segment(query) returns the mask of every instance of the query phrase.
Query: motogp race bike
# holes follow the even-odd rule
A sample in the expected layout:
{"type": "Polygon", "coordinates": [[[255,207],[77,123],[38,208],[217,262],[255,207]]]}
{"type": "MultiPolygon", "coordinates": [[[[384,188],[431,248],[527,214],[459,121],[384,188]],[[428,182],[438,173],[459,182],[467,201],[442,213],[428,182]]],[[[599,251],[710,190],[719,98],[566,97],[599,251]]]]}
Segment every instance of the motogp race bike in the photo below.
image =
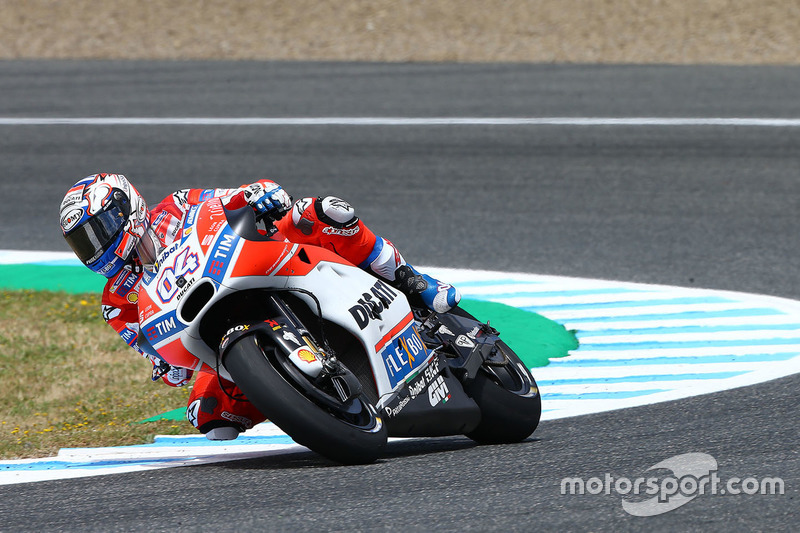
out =
{"type": "Polygon", "coordinates": [[[411,304],[400,291],[324,248],[272,239],[273,225],[262,223],[260,232],[252,209],[227,210],[218,198],[190,208],[183,221],[183,237],[159,255],[153,272],[146,271],[139,294],[140,348],[175,366],[216,372],[218,376],[235,383],[260,412],[300,444],[332,460],[346,464],[369,463],[381,456],[389,436],[406,437],[464,435],[480,443],[506,443],[524,440],[537,428],[542,402],[534,378],[494,328],[457,307],[448,313],[435,313],[411,304]]]}

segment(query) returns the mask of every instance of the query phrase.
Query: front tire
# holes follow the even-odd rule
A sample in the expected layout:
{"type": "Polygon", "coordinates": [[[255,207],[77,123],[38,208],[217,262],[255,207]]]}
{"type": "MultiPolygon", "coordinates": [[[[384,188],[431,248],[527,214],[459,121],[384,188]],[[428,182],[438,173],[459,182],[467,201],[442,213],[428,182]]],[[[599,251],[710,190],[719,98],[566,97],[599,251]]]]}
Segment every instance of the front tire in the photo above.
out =
{"type": "Polygon", "coordinates": [[[334,461],[346,464],[364,464],[374,462],[382,453],[387,443],[387,431],[386,426],[363,394],[353,399],[341,410],[322,405],[310,399],[280,371],[274,349],[268,346],[260,347],[257,334],[238,338],[226,352],[223,364],[239,387],[260,412],[284,431],[296,442],[334,461]]]}

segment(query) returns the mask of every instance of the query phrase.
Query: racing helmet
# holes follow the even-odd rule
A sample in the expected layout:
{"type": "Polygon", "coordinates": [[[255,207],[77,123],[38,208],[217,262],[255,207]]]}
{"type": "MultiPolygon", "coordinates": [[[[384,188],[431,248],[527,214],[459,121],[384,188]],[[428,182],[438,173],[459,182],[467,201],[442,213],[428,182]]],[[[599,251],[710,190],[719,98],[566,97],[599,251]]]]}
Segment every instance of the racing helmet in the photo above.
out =
{"type": "Polygon", "coordinates": [[[149,214],[145,200],[123,175],[102,173],[86,176],[69,189],[60,205],[60,221],[62,232],[68,244],[83,263],[93,271],[110,278],[116,275],[133,257],[133,253],[149,227],[149,214]]]}

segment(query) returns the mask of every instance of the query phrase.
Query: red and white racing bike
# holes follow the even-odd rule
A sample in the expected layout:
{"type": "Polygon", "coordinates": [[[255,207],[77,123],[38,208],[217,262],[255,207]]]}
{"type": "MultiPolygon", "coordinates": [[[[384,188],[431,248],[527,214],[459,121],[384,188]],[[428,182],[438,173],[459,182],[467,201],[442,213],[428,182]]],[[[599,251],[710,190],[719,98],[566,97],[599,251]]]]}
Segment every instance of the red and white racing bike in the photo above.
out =
{"type": "Polygon", "coordinates": [[[464,434],[482,444],[524,441],[537,427],[541,411],[540,395],[532,375],[494,329],[458,308],[442,315],[411,306],[403,293],[331,252],[316,246],[283,242],[258,231],[253,209],[227,210],[218,198],[191,208],[183,222],[183,238],[160,254],[154,272],[146,271],[139,294],[140,347],[174,366],[210,370],[235,383],[261,412],[297,442],[334,461],[351,464],[372,462],[382,455],[388,436],[409,437],[464,434]]]}

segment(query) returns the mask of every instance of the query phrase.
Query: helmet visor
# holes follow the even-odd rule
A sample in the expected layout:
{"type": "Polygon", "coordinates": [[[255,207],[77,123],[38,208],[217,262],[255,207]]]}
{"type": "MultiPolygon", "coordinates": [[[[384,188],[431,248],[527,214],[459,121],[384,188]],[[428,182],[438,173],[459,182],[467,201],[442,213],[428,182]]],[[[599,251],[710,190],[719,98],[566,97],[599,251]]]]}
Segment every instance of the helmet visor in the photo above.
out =
{"type": "Polygon", "coordinates": [[[89,265],[99,259],[115,241],[127,221],[127,216],[119,202],[111,202],[104,211],[93,216],[88,220],[65,237],[67,242],[77,256],[85,265],[89,265]]]}

